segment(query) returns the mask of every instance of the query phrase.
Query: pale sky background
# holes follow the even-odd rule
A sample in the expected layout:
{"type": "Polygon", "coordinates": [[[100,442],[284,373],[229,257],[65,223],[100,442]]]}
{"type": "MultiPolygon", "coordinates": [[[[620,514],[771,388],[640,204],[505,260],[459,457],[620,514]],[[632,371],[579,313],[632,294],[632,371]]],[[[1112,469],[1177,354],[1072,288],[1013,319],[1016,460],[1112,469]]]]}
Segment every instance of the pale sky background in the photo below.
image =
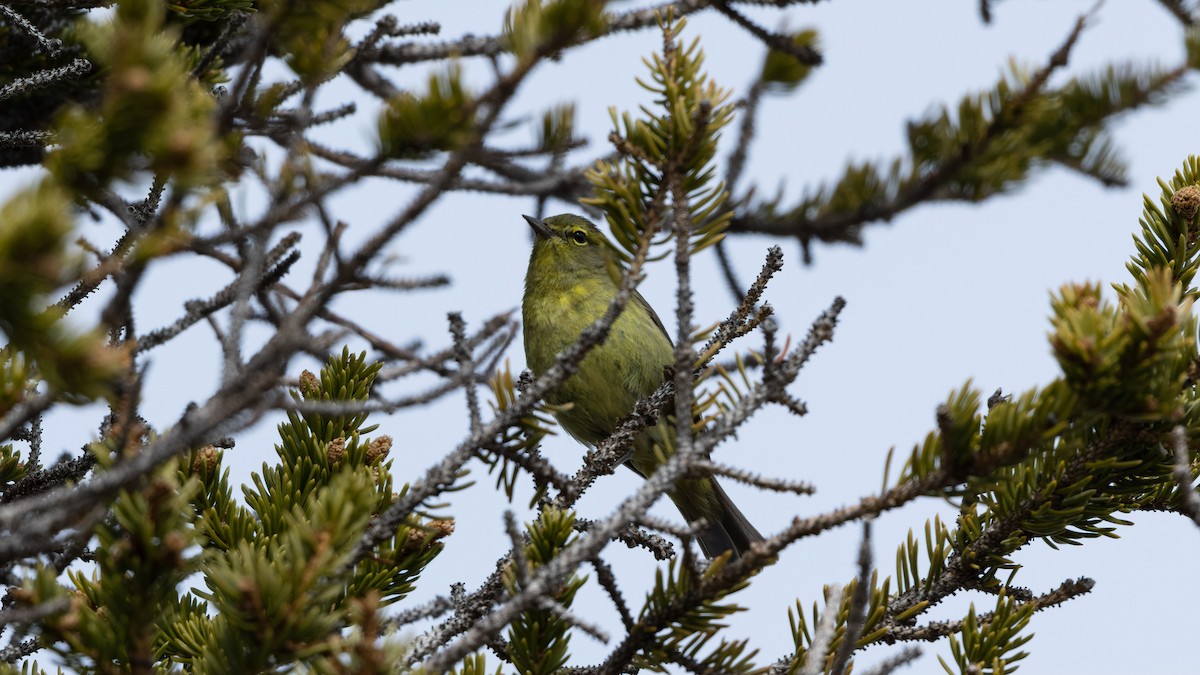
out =
{"type": "MultiPolygon", "coordinates": [[[[811,410],[802,420],[775,408],[764,410],[715,458],[759,473],[815,483],[819,492],[810,498],[764,494],[724,481],[735,501],[764,534],[878,491],[886,451],[896,446],[899,461],[935,426],[934,409],[969,378],[987,394],[999,387],[1012,394],[1049,382],[1058,373],[1046,341],[1049,291],[1071,281],[1125,282],[1144,191],[1158,196],[1157,176],[1171,176],[1188,154],[1200,151],[1199,96],[1190,91],[1161,108],[1138,111],[1113,128],[1129,162],[1130,189],[1111,190],[1062,169],[1038,173],[1024,188],[980,205],[923,206],[865,231],[865,248],[817,246],[813,266],[803,266],[797,244],[782,241],[786,267],[766,292],[784,331],[802,337],[812,319],[839,294],[848,301],[833,343],[822,348],[791,389],[811,410]]],[[[992,86],[1010,57],[1036,68],[1058,47],[1088,2],[996,2],[992,26],[982,25],[975,2],[940,0],[897,3],[842,0],[809,7],[747,12],[768,27],[818,28],[826,61],[797,93],[765,100],[743,180],[795,197],[803,187],[836,177],[849,159],[890,159],[903,149],[903,124],[939,103],[992,86]]],[[[1196,673],[1194,610],[1200,600],[1194,571],[1200,556],[1200,530],[1177,514],[1137,514],[1118,540],[1100,540],[1058,551],[1036,542],[1014,556],[1023,568],[1013,581],[1041,593],[1080,575],[1097,580],[1093,593],[1034,616],[1023,673],[1196,673]]],[[[433,349],[447,344],[445,312],[459,309],[472,325],[519,304],[530,239],[520,214],[534,211],[532,200],[454,194],[438,203],[391,247],[404,276],[446,271],[454,284],[438,291],[341,297],[337,309],[402,344],[420,336],[433,349]]],[[[608,105],[630,110],[649,98],[631,79],[646,73],[639,60],[660,47],[657,31],[607,37],[540,69],[520,90],[511,112],[533,112],[563,101],[575,101],[580,130],[594,140],[587,156],[607,152],[608,105]]],[[[729,638],[750,637],[763,665],[793,650],[786,612],[798,598],[809,608],[826,583],[845,583],[853,576],[859,529],[853,526],[798,543],[734,599],[750,610],[732,617],[729,638]]],[[[458,528],[410,600],[421,603],[459,581],[475,589],[509,545],[501,530],[505,499],[491,489],[491,478],[474,464],[478,486],[449,497],[458,528]]],[[[1153,0],[1123,0],[1105,4],[1073,53],[1069,73],[1089,72],[1111,61],[1156,59],[1170,68],[1183,59],[1181,28],[1153,0]]],[[[187,404],[215,390],[221,355],[203,323],[153,355],[145,414],[155,425],[168,426],[187,404]]],[[[371,420],[398,440],[392,451],[397,482],[417,478],[466,434],[465,404],[460,394],[429,407],[371,420]]],[[[137,299],[142,332],[175,320],[182,302],[228,283],[229,273],[205,261],[188,261],[152,270],[137,299]]],[[[701,36],[711,77],[740,96],[759,68],[763,49],[745,32],[711,12],[691,18],[684,39],[701,36]]],[[[404,2],[391,7],[402,23],[433,19],[442,22],[444,38],[497,33],[507,2],[477,0],[452,3],[404,2]]],[[[361,239],[401,210],[412,190],[392,182],[372,181],[331,201],[335,216],[351,223],[351,240],[361,239]]],[[[926,499],[877,520],[873,550],[882,576],[893,574],[896,546],[934,514],[954,517],[947,505],[926,499]]],[[[277,416],[238,436],[238,448],[225,454],[236,483],[272,461],[277,416]]],[[[711,254],[694,260],[698,323],[719,320],[732,308],[711,254]]],[[[649,557],[616,544],[607,553],[635,610],[655,576],[649,557]]],[[[94,409],[58,415],[48,427],[47,454],[78,449],[99,419],[94,409]]],[[[603,518],[638,479],[622,471],[591,490],[578,505],[580,517],[603,518]]],[[[669,262],[653,265],[641,290],[670,324],[675,273],[669,262]]],[[[348,124],[322,130],[326,141],[343,146],[370,147],[373,115],[361,114],[348,124]]],[[[576,601],[576,611],[618,633],[619,620],[600,590],[590,583],[576,601]]],[[[733,236],[730,247],[742,277],[750,280],[772,239],[733,236]]],[[[923,616],[920,621],[962,618],[971,600],[988,612],[993,598],[960,593],[923,616]]],[[[560,467],[575,467],[582,449],[567,437],[549,439],[543,452],[560,467]]],[[[593,664],[609,650],[580,632],[572,642],[573,665],[593,664]]],[[[905,672],[942,672],[935,655],[950,655],[946,641],[922,646],[926,657],[905,672]]],[[[351,95],[366,109],[373,104],[351,87],[333,87],[320,99],[330,108],[351,95]]],[[[858,670],[901,649],[879,646],[859,656],[858,670]]],[[[83,225],[83,233],[106,246],[113,238],[111,227],[83,225]]],[[[0,174],[3,193],[28,180],[30,172],[0,174]]],[[[467,60],[468,76],[485,84],[490,66],[467,60]]],[[[529,484],[526,480],[512,508],[526,521],[529,484]]],[[[235,200],[252,216],[262,201],[249,191],[235,200]]],[[[515,373],[525,366],[519,338],[508,351],[515,373]]],[[[525,124],[509,133],[512,145],[526,145],[532,137],[525,124]]],[[[659,504],[657,514],[679,520],[670,504],[659,504]]],[[[317,231],[310,223],[297,226],[315,243],[317,231]]],[[[290,278],[299,284],[309,268],[302,265],[290,278]]],[[[417,68],[397,79],[416,83],[417,68]]],[[[574,210],[558,202],[547,213],[574,210]]],[[[297,360],[293,373],[314,364],[297,360]]]]}

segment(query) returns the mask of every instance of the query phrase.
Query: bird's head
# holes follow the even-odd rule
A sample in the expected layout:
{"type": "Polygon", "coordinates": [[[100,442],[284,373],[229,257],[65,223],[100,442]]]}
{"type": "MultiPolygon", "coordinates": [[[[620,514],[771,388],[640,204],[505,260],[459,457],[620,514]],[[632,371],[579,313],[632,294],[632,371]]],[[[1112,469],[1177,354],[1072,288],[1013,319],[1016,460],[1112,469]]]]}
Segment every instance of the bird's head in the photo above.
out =
{"type": "Polygon", "coordinates": [[[535,233],[530,263],[530,274],[563,274],[571,276],[601,274],[611,276],[615,261],[610,244],[597,227],[585,218],[570,214],[561,214],[541,219],[523,216],[535,233]]]}

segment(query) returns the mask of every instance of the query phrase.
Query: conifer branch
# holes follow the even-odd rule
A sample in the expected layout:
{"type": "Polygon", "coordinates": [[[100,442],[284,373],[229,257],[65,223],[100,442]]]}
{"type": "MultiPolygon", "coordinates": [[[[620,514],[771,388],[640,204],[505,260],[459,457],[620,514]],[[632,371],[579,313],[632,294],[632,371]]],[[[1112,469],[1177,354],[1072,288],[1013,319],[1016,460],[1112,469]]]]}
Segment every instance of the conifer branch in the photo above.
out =
{"type": "Polygon", "coordinates": [[[209,47],[192,71],[192,77],[198,79],[205,73],[224,52],[233,38],[245,24],[248,18],[248,14],[236,10],[230,16],[218,37],[209,47]]]}
{"type": "Polygon", "coordinates": [[[788,36],[773,33],[757,25],[731,7],[728,0],[712,0],[712,6],[720,13],[728,17],[735,23],[743,28],[769,48],[789,55],[805,65],[819,65],[823,62],[823,58],[819,51],[807,45],[795,45],[788,36]]]}
{"type": "Polygon", "coordinates": [[[10,22],[35,39],[39,46],[51,56],[57,56],[61,51],[63,47],[62,41],[56,38],[48,37],[28,20],[23,16],[5,4],[0,4],[0,11],[10,22]]]}
{"type": "Polygon", "coordinates": [[[13,643],[6,647],[0,650],[0,661],[7,663],[14,663],[20,659],[33,654],[37,652],[43,648],[41,641],[37,638],[31,638],[17,643],[13,643]]]}
{"type": "MultiPolygon", "coordinates": [[[[755,134],[755,121],[765,84],[760,78],[752,84],[746,96],[739,104],[741,111],[741,122],[736,143],[727,161],[725,184],[728,190],[733,191],[741,177],[749,150],[749,146],[755,134]]],[[[715,248],[719,263],[727,285],[737,302],[741,302],[743,285],[739,282],[727,249],[726,241],[722,240],[717,243],[715,248]]]]}
{"type": "MultiPolygon", "coordinates": [[[[1053,486],[1047,486],[1028,499],[1014,506],[1005,517],[996,519],[971,541],[965,550],[957,551],[950,556],[938,578],[928,580],[893,599],[889,604],[888,613],[893,616],[901,615],[921,602],[935,604],[964,586],[969,586],[980,574],[977,561],[990,559],[1003,549],[1002,545],[1036,509],[1047,503],[1053,505],[1059,497],[1053,492],[1053,486]]],[[[1127,429],[1115,428],[1107,436],[1079,453],[1068,465],[1060,480],[1060,485],[1071,485],[1085,474],[1089,462],[1129,440],[1134,431],[1127,429]]]]}
{"type": "Polygon", "coordinates": [[[510,563],[511,557],[507,554],[497,562],[495,570],[476,591],[468,595],[464,592],[461,584],[454,584],[451,602],[454,609],[454,615],[416,638],[413,642],[411,651],[407,656],[404,666],[409,667],[432,653],[440,646],[447,643],[456,636],[465,632],[481,618],[491,611],[503,592],[501,577],[504,567],[510,563]]]}
{"type": "MultiPolygon", "coordinates": [[[[959,664],[1016,660],[1029,614],[1091,590],[1084,578],[1042,595],[997,580],[1012,553],[1036,538],[1056,543],[1109,534],[1124,510],[1171,509],[1200,522],[1189,443],[1193,345],[1195,159],[1171,181],[1161,210],[1149,202],[1128,285],[1112,306],[1090,285],[1067,286],[1054,297],[1052,348],[1065,373],[1051,388],[1008,399],[964,389],[937,411],[937,430],[913,454],[897,483],[842,509],[799,519],[737,558],[702,564],[693,545],[698,528],[647,514],[681,479],[720,474],[760,489],[805,494],[813,488],[789,477],[762,477],[710,457],[767,404],[808,412],[788,389],[819,346],[830,340],[844,302],[837,298],[795,349],[784,343],[764,290],[783,262],[773,246],[755,283],[742,287],[722,241],[734,211],[736,229],[827,241],[858,241],[861,226],[933,200],[982,200],[1025,178],[1028,166],[1056,163],[1112,186],[1125,180],[1124,166],[1105,128],[1113,116],[1177,92],[1189,65],[1160,70],[1121,66],[1051,88],[1081,32],[1082,20],[1043,69],[1018,73],[960,107],[974,127],[947,113],[912,125],[909,138],[947,146],[883,171],[864,165],[783,216],[752,200],[753,185],[732,203],[725,192],[741,181],[761,95],[794,89],[818,55],[814,32],[778,35],[745,17],[744,6],[791,7],[806,0],[688,0],[602,15],[601,4],[537,0],[515,7],[503,34],[431,43],[437,24],[362,17],[338,3],[311,13],[219,0],[167,4],[129,0],[112,7],[108,27],[73,15],[96,5],[88,0],[21,0],[0,9],[16,41],[0,50],[13,73],[0,92],[0,165],[43,163],[38,184],[5,203],[1,266],[0,441],[0,492],[0,578],[11,587],[0,622],[26,623],[0,652],[8,663],[50,649],[68,668],[250,672],[273,668],[377,670],[386,666],[481,674],[495,657],[519,671],[610,673],[664,666],[711,674],[756,670],[747,641],[726,639],[717,620],[738,609],[727,600],[797,540],[930,496],[958,500],[959,523],[927,522],[928,568],[917,568],[918,538],[902,544],[895,592],[875,584],[867,526],[855,579],[821,616],[815,642],[769,672],[799,667],[844,674],[862,643],[948,638],[959,664]],[[450,344],[425,350],[419,334],[393,340],[331,305],[348,292],[406,292],[448,284],[446,275],[406,276],[386,266],[385,253],[446,194],[459,189],[565,201],[588,197],[609,217],[625,272],[608,310],[538,379],[496,369],[518,328],[505,312],[472,329],[452,314],[450,344]],[[555,407],[541,403],[607,335],[653,256],[672,238],[677,281],[674,370],[567,476],[536,450],[555,407]],[[510,101],[538,65],[616,31],[664,28],[664,58],[651,66],[655,104],[618,120],[612,151],[590,171],[569,105],[545,110],[534,143],[504,144],[510,101]],[[506,513],[510,550],[473,594],[460,584],[426,604],[403,603],[455,527],[439,510],[478,457],[507,488],[529,475],[542,512],[526,531],[506,513]],[[773,49],[744,100],[741,128],[721,185],[715,180],[716,132],[733,117],[727,93],[706,79],[698,48],[677,43],[677,18],[711,8],[773,49]],[[155,355],[202,319],[214,330],[224,368],[219,386],[171,418],[142,417],[143,378],[155,355]],[[403,488],[388,453],[397,434],[368,437],[367,414],[421,406],[462,388],[468,404],[461,442],[403,488]],[[588,521],[568,512],[597,479],[627,459],[632,440],[670,411],[677,426],[675,453],[609,516],[588,521]],[[185,256],[221,263],[227,276],[171,314],[180,318],[144,333],[146,288],[185,256]],[[375,151],[355,152],[319,143],[328,126],[365,114],[354,102],[321,103],[340,73],[385,103],[375,151]],[[693,254],[712,244],[738,305],[694,352],[693,254]],[[279,462],[237,487],[220,461],[235,432],[281,410],[279,462]],[[363,225],[339,218],[336,201],[370,176],[413,183],[412,195],[384,225],[347,239],[363,225]],[[586,564],[613,605],[616,644],[600,666],[570,668],[566,640],[578,631],[608,641],[612,627],[570,604],[586,564]],[[108,409],[97,441],[47,467],[42,463],[59,408],[87,401],[108,409]],[[669,562],[639,613],[629,607],[604,550],[616,540],[669,562]],[[385,68],[448,58],[449,53],[489,58],[495,78],[476,92],[454,68],[408,89],[385,68]],[[996,610],[916,627],[911,620],[964,588],[995,595],[996,610]],[[296,356],[324,356],[345,340],[364,340],[379,362],[344,353],[292,391],[296,356]],[[317,258],[310,279],[287,276],[301,255],[292,222],[315,222],[317,258]],[[119,226],[111,243],[77,237],[78,210],[119,226]],[[736,339],[762,329],[761,353],[715,361],[736,339]],[[410,645],[388,639],[381,629],[440,618],[410,645]],[[258,179],[266,202],[250,209],[229,196],[236,185],[258,179]],[[498,393],[488,420],[475,392],[484,380],[498,393]],[[36,235],[37,251],[7,244],[12,233],[36,235]],[[182,591],[179,581],[199,568],[204,588],[182,591]],[[1097,354],[1096,325],[1114,351],[1097,354]],[[985,649],[967,637],[1006,638],[985,649]]],[[[916,657],[906,650],[875,669],[885,674],[916,657]]],[[[1183,3],[1161,2],[1187,25],[1183,3]]]]}
{"type": "Polygon", "coordinates": [[[67,483],[81,480],[96,465],[96,457],[86,445],[81,451],[80,456],[72,459],[63,459],[51,466],[31,473],[0,494],[0,503],[10,503],[67,483]]]}
{"type": "MultiPolygon", "coordinates": [[[[950,635],[961,633],[964,626],[963,620],[930,623],[920,626],[891,625],[882,640],[888,644],[903,641],[924,641],[933,642],[950,635]]],[[[1021,606],[1030,606],[1036,611],[1056,606],[1090,592],[1094,586],[1094,580],[1082,577],[1076,580],[1067,580],[1054,590],[1022,602],[1021,606]]],[[[989,612],[978,615],[975,620],[982,625],[987,625],[991,620],[994,614],[989,612]]]]}
{"type": "Polygon", "coordinates": [[[92,67],[91,63],[83,59],[76,59],[71,63],[64,66],[42,70],[24,78],[19,78],[0,88],[0,103],[8,98],[27,94],[34,90],[52,85],[63,80],[80,78],[90,72],[92,67]]]}
{"type": "Polygon", "coordinates": [[[41,454],[43,438],[42,427],[42,417],[40,414],[34,416],[29,423],[28,432],[20,436],[19,438],[29,443],[29,452],[27,460],[27,466],[37,469],[41,469],[41,454]]]}
{"type": "MultiPolygon", "coordinates": [[[[673,545],[663,537],[650,531],[641,529],[630,523],[627,527],[617,533],[615,539],[623,543],[629,548],[643,548],[650,552],[656,560],[668,560],[676,555],[673,545]]],[[[592,520],[577,518],[575,524],[576,529],[582,532],[589,532],[595,527],[592,520]]],[[[655,527],[660,531],[666,531],[661,527],[655,527]]]]}
{"type": "Polygon", "coordinates": [[[684,475],[690,459],[698,453],[694,446],[689,453],[678,451],[652,474],[634,495],[626,499],[614,514],[598,524],[589,535],[568,546],[563,552],[535,571],[520,593],[499,606],[478,622],[462,636],[423,662],[422,667],[435,672],[445,669],[482,645],[535,603],[539,597],[561,584],[577,567],[596,555],[625,525],[647,509],[684,475]]]}
{"type": "Polygon", "coordinates": [[[52,134],[48,132],[31,130],[19,130],[17,131],[6,131],[0,132],[0,149],[17,149],[43,147],[51,142],[53,138],[52,134]]]}
{"type": "MultiPolygon", "coordinates": [[[[442,169],[442,178],[418,195],[405,211],[355,252],[332,282],[321,285],[306,293],[272,339],[253,357],[240,366],[228,369],[224,384],[205,406],[188,409],[171,432],[148,445],[142,453],[98,476],[89,483],[74,490],[72,500],[77,508],[86,508],[113,495],[117,489],[135,480],[162,461],[183,451],[202,436],[227,427],[229,419],[238,419],[234,413],[246,408],[278,380],[277,359],[306,342],[300,330],[334,293],[336,288],[368,263],[383,245],[431,204],[462,167],[471,149],[498,118],[502,107],[538,59],[520,65],[479,100],[489,110],[477,127],[476,141],[452,154],[442,169]]],[[[58,491],[52,491],[40,497],[0,508],[0,526],[14,533],[34,531],[52,532],[70,519],[61,507],[43,510],[42,500],[58,497],[58,491]],[[39,519],[21,519],[29,510],[42,510],[39,519]]],[[[269,210],[249,231],[265,231],[301,205],[319,202],[331,188],[351,178],[343,177],[323,190],[314,190],[285,210],[269,210]]],[[[39,550],[46,543],[18,537],[9,540],[9,547],[0,546],[0,560],[12,555],[23,555],[39,550]]],[[[233,88],[234,99],[242,97],[256,78],[254,63],[260,62],[266,53],[260,51],[233,88]]],[[[391,529],[404,518],[409,509],[392,509],[388,523],[391,529]]],[[[241,363],[235,351],[226,348],[226,362],[241,363]]],[[[252,289],[246,282],[241,282],[242,289],[252,289]]],[[[231,114],[234,107],[227,105],[224,110],[231,114]]],[[[249,294],[243,290],[240,296],[248,298],[249,294]]]]}
{"type": "MultiPolygon", "coordinates": [[[[624,459],[635,436],[644,429],[656,423],[659,417],[672,403],[676,385],[674,381],[667,381],[648,397],[638,402],[629,415],[619,421],[613,433],[585,455],[584,466],[573,476],[571,490],[556,497],[553,503],[558,508],[569,508],[594,482],[599,476],[611,474],[624,459]]],[[[754,311],[771,278],[782,268],[783,252],[774,245],[768,251],[763,267],[755,281],[747,290],[741,302],[719,326],[700,351],[700,356],[694,367],[699,372],[733,340],[744,335],[758,325],[759,320],[754,311]]],[[[654,230],[649,230],[643,235],[647,243],[654,230]]]]}
{"type": "MultiPolygon", "coordinates": [[[[690,272],[691,224],[687,215],[689,211],[688,198],[680,183],[681,177],[669,170],[666,175],[673,203],[675,248],[676,287],[676,312],[677,332],[674,347],[674,383],[675,387],[674,404],[676,451],[682,454],[690,454],[693,436],[691,419],[694,400],[691,369],[696,357],[690,346],[694,308],[691,289],[690,272]]],[[[708,111],[703,105],[698,111],[695,124],[697,138],[707,125],[708,111]]]]}
{"type": "MultiPolygon", "coordinates": [[[[755,233],[798,238],[809,262],[812,242],[861,244],[861,227],[872,222],[886,222],[921,203],[945,199],[979,201],[1004,190],[1024,177],[1037,162],[1062,164],[1112,185],[1123,184],[1123,170],[1101,130],[1107,119],[1124,111],[1157,101],[1187,72],[1186,64],[1163,72],[1110,72],[1095,81],[1081,77],[1054,91],[1045,88],[1050,75],[1064,67],[1088,20],[1082,15],[1059,48],[1014,92],[1005,81],[990,95],[996,104],[986,125],[968,133],[954,124],[947,109],[937,118],[909,124],[911,155],[906,164],[897,158],[890,166],[852,165],[836,185],[815,189],[789,210],[781,212],[779,200],[765,201],[739,210],[730,223],[730,233],[755,233]],[[993,150],[1007,139],[1032,148],[1032,140],[1014,140],[1040,132],[1039,109],[1034,103],[1044,101],[1078,126],[1076,144],[1050,148],[1045,156],[1030,155],[1021,168],[1001,166],[993,150]],[[977,174],[986,170],[990,184],[977,174]],[[918,151],[916,140],[926,149],[918,151]]],[[[982,112],[985,98],[962,103],[982,112]]]]}
{"type": "Polygon", "coordinates": [[[552,613],[566,623],[576,627],[602,643],[607,643],[610,639],[607,633],[597,625],[578,616],[546,597],[541,597],[538,601],[538,606],[543,609],[552,613]]]}

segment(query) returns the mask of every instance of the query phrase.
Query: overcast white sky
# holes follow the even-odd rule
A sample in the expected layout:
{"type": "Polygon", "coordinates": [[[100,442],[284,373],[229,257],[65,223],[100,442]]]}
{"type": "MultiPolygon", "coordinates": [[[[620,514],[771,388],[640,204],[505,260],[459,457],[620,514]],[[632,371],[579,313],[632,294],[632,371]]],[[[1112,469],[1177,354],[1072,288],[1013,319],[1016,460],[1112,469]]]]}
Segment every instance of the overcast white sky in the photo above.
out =
{"type": "MultiPolygon", "coordinates": [[[[1123,282],[1144,192],[1158,195],[1155,178],[1172,174],[1188,154],[1200,151],[1199,97],[1193,92],[1175,97],[1166,108],[1140,111],[1117,125],[1115,134],[1129,161],[1131,188],[1112,191],[1064,170],[1044,171],[1018,192],[976,206],[923,206],[865,231],[866,248],[817,247],[813,266],[802,265],[797,245],[782,241],[787,264],[766,293],[785,331],[800,335],[837,294],[849,301],[834,341],[821,350],[792,389],[811,410],[803,420],[774,409],[761,413],[716,459],[770,475],[813,482],[819,490],[813,497],[767,495],[725,482],[746,515],[766,534],[781,528],[795,515],[817,514],[878,490],[888,448],[903,456],[934,427],[934,408],[969,378],[985,391],[1019,392],[1050,381],[1058,372],[1046,342],[1049,291],[1072,281],[1123,282]]],[[[848,159],[891,158],[903,148],[903,123],[931,106],[992,85],[1010,57],[1036,67],[1055,49],[1090,2],[997,2],[992,26],[982,25],[974,2],[939,0],[899,3],[842,0],[811,7],[748,12],[768,26],[813,27],[821,32],[826,62],[797,94],[765,101],[744,179],[795,196],[802,187],[837,176],[848,159]]],[[[1120,538],[1055,552],[1039,542],[1018,553],[1016,583],[1042,593],[1078,575],[1096,579],[1094,593],[1035,616],[1024,673],[1195,673],[1194,609],[1200,600],[1194,570],[1200,555],[1200,531],[1180,516],[1138,513],[1120,538]]],[[[406,275],[447,271],[454,285],[443,291],[341,299],[337,308],[402,343],[419,336],[435,347],[446,343],[445,311],[460,309],[471,323],[519,306],[529,242],[520,214],[534,210],[530,201],[464,194],[440,201],[392,247],[406,275]]],[[[609,123],[608,105],[631,110],[647,98],[632,78],[645,72],[639,61],[660,46],[658,33],[646,31],[603,39],[540,70],[519,92],[514,111],[535,111],[561,101],[576,101],[581,130],[595,140],[588,152],[600,154],[609,123]]],[[[731,637],[750,637],[764,664],[793,650],[786,612],[798,598],[809,607],[827,583],[846,583],[854,573],[858,529],[848,528],[798,544],[736,599],[750,610],[733,617],[731,637]]],[[[1178,24],[1153,0],[1124,0],[1105,4],[1075,50],[1069,72],[1086,72],[1110,61],[1157,59],[1170,67],[1184,58],[1178,24]]],[[[454,496],[448,512],[458,518],[458,529],[412,599],[418,602],[446,592],[455,580],[475,589],[508,546],[501,527],[504,502],[480,471],[480,485],[454,496]]],[[[168,425],[188,402],[214,390],[220,357],[202,325],[154,356],[146,412],[153,424],[168,425]]],[[[372,420],[398,439],[392,453],[398,482],[416,478],[466,434],[465,405],[457,396],[429,408],[372,420]]],[[[741,94],[758,69],[763,52],[753,39],[715,14],[691,18],[685,37],[701,36],[713,79],[741,94]]],[[[173,321],[182,301],[227,283],[227,273],[198,261],[152,272],[139,297],[142,331],[173,321]]],[[[442,22],[444,37],[497,32],[507,2],[476,0],[456,3],[404,2],[391,7],[403,23],[432,19],[442,22]]],[[[332,202],[357,238],[398,213],[409,193],[402,185],[375,181],[332,202]]],[[[882,575],[892,574],[895,547],[934,513],[953,514],[945,505],[926,501],[881,517],[875,529],[875,555],[882,575]]],[[[718,321],[732,306],[710,255],[694,261],[698,322],[718,321]]],[[[274,420],[238,437],[238,447],[227,454],[236,481],[273,459],[274,420]]],[[[637,605],[655,575],[647,556],[617,546],[610,551],[627,598],[637,605]]],[[[600,517],[637,485],[631,472],[617,473],[579,503],[582,517],[600,517]]],[[[77,449],[97,417],[81,410],[50,425],[49,451],[77,449]]],[[[664,318],[670,316],[674,269],[662,263],[651,267],[643,292],[664,318]]],[[[734,236],[730,246],[743,277],[753,275],[772,240],[734,236]]],[[[586,616],[616,630],[620,623],[601,593],[588,585],[576,604],[586,616]]],[[[922,620],[959,618],[973,599],[986,612],[993,600],[963,594],[928,613],[922,620]]],[[[340,145],[370,145],[370,116],[325,136],[340,145]]],[[[544,451],[559,467],[573,466],[582,449],[566,437],[548,440],[544,451]]],[[[581,633],[571,642],[576,664],[595,662],[607,649],[581,633]]],[[[934,655],[950,653],[945,642],[924,646],[926,656],[910,672],[941,672],[934,655]]],[[[879,661],[899,649],[882,647],[863,654],[858,667],[879,661]]],[[[515,372],[525,365],[519,340],[509,351],[515,372]]],[[[489,66],[468,62],[468,73],[485,82],[489,66]]],[[[527,485],[513,507],[526,519],[527,485]]],[[[111,231],[95,227],[84,231],[102,243],[111,231]]],[[[514,145],[528,141],[524,127],[511,133],[514,145]]],[[[252,214],[257,198],[246,194],[241,201],[252,214]]],[[[679,518],[670,505],[659,505],[660,515],[679,518]]],[[[549,213],[573,210],[555,203],[549,213]]]]}

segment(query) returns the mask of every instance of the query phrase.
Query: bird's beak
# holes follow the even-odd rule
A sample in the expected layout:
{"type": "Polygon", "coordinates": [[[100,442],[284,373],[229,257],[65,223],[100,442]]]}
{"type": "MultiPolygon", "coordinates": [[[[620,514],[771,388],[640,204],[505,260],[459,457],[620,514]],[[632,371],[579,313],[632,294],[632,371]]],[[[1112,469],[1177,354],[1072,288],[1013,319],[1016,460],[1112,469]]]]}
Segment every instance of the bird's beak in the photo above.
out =
{"type": "Polygon", "coordinates": [[[553,231],[541,220],[532,216],[527,215],[523,215],[523,217],[534,231],[538,237],[546,239],[552,238],[554,235],[553,231]]]}

